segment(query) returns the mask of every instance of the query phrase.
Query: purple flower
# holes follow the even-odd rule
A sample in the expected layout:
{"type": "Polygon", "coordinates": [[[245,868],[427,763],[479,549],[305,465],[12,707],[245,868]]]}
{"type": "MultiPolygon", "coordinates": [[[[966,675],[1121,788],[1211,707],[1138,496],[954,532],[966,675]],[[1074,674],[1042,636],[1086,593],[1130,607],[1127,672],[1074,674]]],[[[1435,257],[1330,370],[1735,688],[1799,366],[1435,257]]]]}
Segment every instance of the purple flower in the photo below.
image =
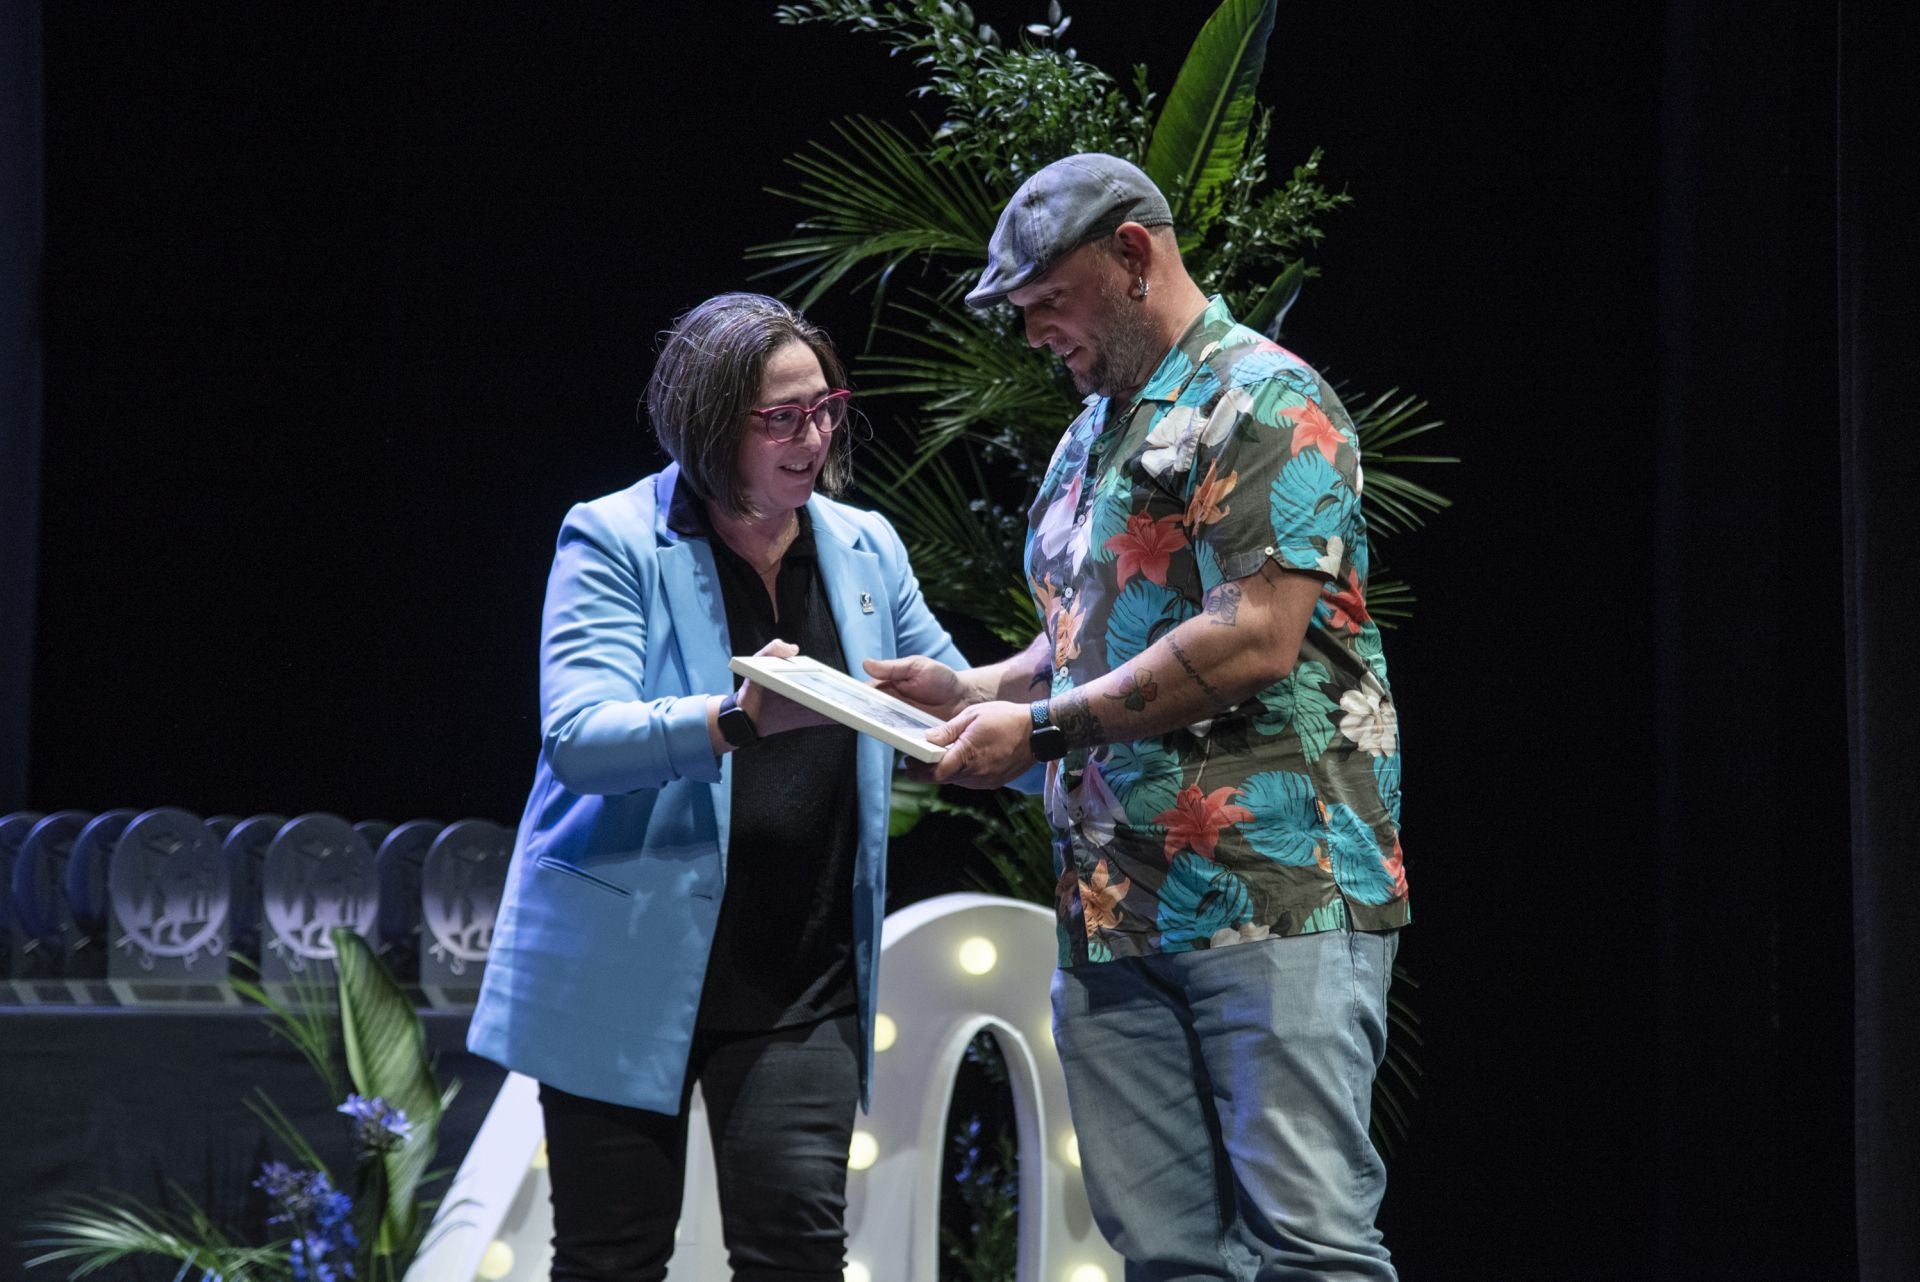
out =
{"type": "Polygon", "coordinates": [[[354,1278],[353,1255],[359,1244],[351,1222],[352,1204],[349,1195],[333,1188],[325,1172],[293,1167],[277,1161],[262,1165],[262,1175],[252,1183],[266,1192],[277,1212],[269,1218],[269,1224],[289,1224],[295,1229],[289,1260],[295,1282],[337,1282],[354,1278]]]}
{"type": "Polygon", "coordinates": [[[354,1141],[363,1153],[388,1151],[397,1148],[411,1136],[411,1124],[402,1110],[392,1108],[381,1098],[368,1099],[352,1092],[337,1111],[354,1119],[354,1141]]]}

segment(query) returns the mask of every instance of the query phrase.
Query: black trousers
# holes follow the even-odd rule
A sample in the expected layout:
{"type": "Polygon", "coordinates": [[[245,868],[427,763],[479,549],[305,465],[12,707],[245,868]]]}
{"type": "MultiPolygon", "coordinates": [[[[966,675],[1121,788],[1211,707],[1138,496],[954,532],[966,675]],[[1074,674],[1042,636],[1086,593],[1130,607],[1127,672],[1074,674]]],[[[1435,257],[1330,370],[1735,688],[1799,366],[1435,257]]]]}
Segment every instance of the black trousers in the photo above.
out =
{"type": "Polygon", "coordinates": [[[688,1128],[687,1104],[694,1082],[701,1086],[715,1158],[724,1237],[735,1282],[840,1282],[844,1267],[847,1158],[859,1092],[857,1017],[851,1013],[814,1024],[766,1033],[696,1033],[679,1113],[671,1115],[581,1098],[542,1083],[540,1094],[546,1129],[554,1224],[553,1282],[657,1282],[665,1276],[683,1196],[688,1128]]]}

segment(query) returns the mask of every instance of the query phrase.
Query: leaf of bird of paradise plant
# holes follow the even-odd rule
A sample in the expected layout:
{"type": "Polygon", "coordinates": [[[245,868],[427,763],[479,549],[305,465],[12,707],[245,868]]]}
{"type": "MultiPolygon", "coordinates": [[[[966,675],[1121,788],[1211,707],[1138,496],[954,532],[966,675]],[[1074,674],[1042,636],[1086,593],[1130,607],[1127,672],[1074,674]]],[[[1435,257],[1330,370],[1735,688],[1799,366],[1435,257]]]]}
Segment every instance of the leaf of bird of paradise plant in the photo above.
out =
{"type": "Polygon", "coordinates": [[[1255,89],[1264,66],[1265,51],[1275,23],[1278,0],[1223,0],[1197,37],[1164,104],[1149,142],[1143,168],[1176,204],[1173,212],[1183,248],[1200,240],[1222,208],[1220,190],[1241,163],[1255,108],[1255,89]]]}
{"type": "Polygon", "coordinates": [[[375,957],[365,939],[338,926],[330,933],[336,954],[342,1035],[350,1077],[356,1090],[367,1099],[378,1098],[404,1113],[412,1127],[409,1137],[384,1155],[387,1199],[381,1221],[379,1251],[403,1255],[410,1253],[420,1238],[418,1191],[434,1154],[443,1098],[426,1053],[424,1028],[412,1004],[375,957]]]}
{"type": "Polygon", "coordinates": [[[1242,318],[1242,323],[1277,341],[1285,315],[1301,292],[1306,274],[1305,260],[1297,260],[1284,269],[1272,283],[1250,304],[1242,318]]]}
{"type": "Polygon", "coordinates": [[[847,150],[839,153],[820,143],[811,144],[787,161],[804,179],[798,191],[767,190],[813,211],[788,238],[748,248],[747,258],[775,263],[768,273],[791,273],[790,288],[805,288],[797,304],[804,310],[858,267],[877,259],[881,266],[861,284],[879,281],[884,273],[915,254],[950,254],[980,261],[999,214],[998,202],[971,168],[961,163],[932,164],[927,146],[915,143],[897,126],[857,116],[835,126],[847,150]]]}

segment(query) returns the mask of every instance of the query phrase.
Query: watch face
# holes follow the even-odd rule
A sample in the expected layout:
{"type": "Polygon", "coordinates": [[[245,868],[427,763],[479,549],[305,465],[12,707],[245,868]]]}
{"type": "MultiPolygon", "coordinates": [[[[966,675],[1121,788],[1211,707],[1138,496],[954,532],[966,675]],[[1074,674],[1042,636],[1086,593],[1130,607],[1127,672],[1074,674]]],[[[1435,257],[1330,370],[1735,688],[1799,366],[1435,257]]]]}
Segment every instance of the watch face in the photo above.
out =
{"type": "Polygon", "coordinates": [[[1067,738],[1064,730],[1054,725],[1046,725],[1033,730],[1030,735],[1030,748],[1037,761],[1051,761],[1061,759],[1068,750],[1067,738]]]}
{"type": "Polygon", "coordinates": [[[758,736],[750,717],[743,708],[729,702],[721,708],[717,720],[722,736],[728,743],[737,748],[747,746],[758,741],[758,736]]]}

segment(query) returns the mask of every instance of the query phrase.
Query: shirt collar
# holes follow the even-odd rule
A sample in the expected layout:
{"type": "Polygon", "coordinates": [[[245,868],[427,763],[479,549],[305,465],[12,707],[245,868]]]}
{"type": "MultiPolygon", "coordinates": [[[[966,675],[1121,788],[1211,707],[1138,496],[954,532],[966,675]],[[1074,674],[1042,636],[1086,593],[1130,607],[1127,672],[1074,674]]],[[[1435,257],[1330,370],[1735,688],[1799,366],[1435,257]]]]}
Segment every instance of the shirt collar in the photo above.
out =
{"type": "Polygon", "coordinates": [[[1171,347],[1143,387],[1137,400],[1176,401],[1189,380],[1203,362],[1209,348],[1220,341],[1235,324],[1223,297],[1215,295],[1210,297],[1206,306],[1171,347]]]}

